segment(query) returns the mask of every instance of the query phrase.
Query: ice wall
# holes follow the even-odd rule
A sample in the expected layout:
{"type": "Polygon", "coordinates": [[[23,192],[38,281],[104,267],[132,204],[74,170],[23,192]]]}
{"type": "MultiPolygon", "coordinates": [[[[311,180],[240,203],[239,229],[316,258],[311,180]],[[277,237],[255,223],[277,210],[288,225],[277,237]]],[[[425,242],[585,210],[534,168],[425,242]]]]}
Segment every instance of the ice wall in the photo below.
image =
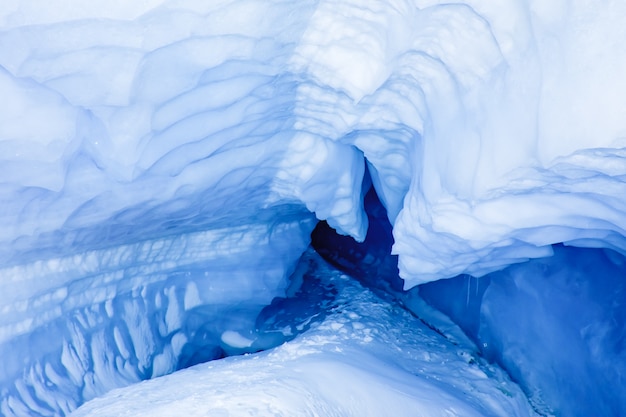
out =
{"type": "Polygon", "coordinates": [[[626,414],[626,354],[626,332],[624,328],[626,321],[626,301],[625,258],[609,250],[570,248],[557,246],[553,257],[529,262],[524,265],[516,265],[490,275],[491,283],[483,297],[479,335],[487,356],[504,363],[513,378],[525,384],[530,400],[551,405],[556,415],[569,416],[603,415],[618,416],[626,414]]]}
{"type": "Polygon", "coordinates": [[[556,244],[553,256],[514,265],[481,278],[461,275],[452,279],[436,281],[417,287],[420,295],[458,323],[475,342],[485,357],[501,364],[508,370],[513,379],[519,382],[536,408],[558,416],[589,416],[593,415],[620,416],[626,412],[626,382],[625,329],[626,313],[625,288],[626,258],[612,250],[568,247],[556,244]]]}
{"type": "MultiPolygon", "coordinates": [[[[284,173],[293,162],[286,149],[295,136],[292,110],[297,79],[284,69],[310,9],[300,6],[293,20],[278,19],[295,11],[288,3],[260,5],[230,4],[197,5],[156,2],[103,2],[86,4],[70,1],[49,5],[26,1],[0,4],[0,88],[3,98],[0,120],[0,415],[63,415],[84,401],[115,388],[221,355],[258,350],[254,319],[274,297],[284,295],[288,276],[307,244],[315,220],[298,197],[297,181],[284,173]]],[[[300,151],[313,167],[334,159],[312,157],[318,140],[303,141],[300,151]]],[[[339,192],[327,185],[319,194],[318,210],[331,209],[339,192]]],[[[330,155],[348,163],[350,154],[329,151],[330,155]]],[[[307,180],[315,178],[316,168],[300,174],[307,180]]],[[[337,189],[345,184],[333,178],[337,189]]],[[[354,172],[364,169],[361,160],[354,172]]]]}
{"type": "Polygon", "coordinates": [[[64,416],[84,402],[113,389],[158,376],[198,363],[228,355],[264,349],[274,344],[259,334],[255,321],[260,312],[277,296],[284,295],[288,276],[308,242],[306,235],[313,223],[297,219],[289,223],[285,220],[282,224],[223,228],[151,240],[4,268],[0,272],[0,416],[64,416]]]}

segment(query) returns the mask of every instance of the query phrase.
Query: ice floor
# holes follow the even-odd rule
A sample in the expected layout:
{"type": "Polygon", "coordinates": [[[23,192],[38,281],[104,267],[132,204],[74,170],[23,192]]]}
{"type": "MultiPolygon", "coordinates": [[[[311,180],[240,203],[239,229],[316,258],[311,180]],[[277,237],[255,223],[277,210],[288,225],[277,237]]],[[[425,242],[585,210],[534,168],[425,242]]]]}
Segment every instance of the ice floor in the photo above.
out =
{"type": "Polygon", "coordinates": [[[488,364],[476,353],[477,349],[468,340],[455,337],[456,327],[431,310],[424,313],[440,318],[447,327],[445,331],[437,331],[397,304],[376,295],[357,281],[328,265],[312,250],[302,258],[299,270],[302,277],[301,286],[291,297],[275,301],[259,318],[260,327],[267,333],[280,332],[288,338],[296,332],[308,329],[291,340],[271,350],[203,363],[168,375],[116,390],[87,403],[70,415],[73,417],[168,416],[377,416],[536,416],[523,393],[499,367],[488,364]]]}

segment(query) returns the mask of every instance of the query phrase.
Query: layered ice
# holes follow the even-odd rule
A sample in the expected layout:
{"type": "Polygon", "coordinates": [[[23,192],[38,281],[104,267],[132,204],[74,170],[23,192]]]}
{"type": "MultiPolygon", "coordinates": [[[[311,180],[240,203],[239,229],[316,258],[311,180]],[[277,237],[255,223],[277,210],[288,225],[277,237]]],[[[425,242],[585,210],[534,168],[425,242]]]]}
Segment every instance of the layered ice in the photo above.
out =
{"type": "Polygon", "coordinates": [[[192,228],[205,227],[225,216],[224,206],[237,206],[241,215],[289,201],[304,205],[342,233],[363,240],[367,226],[360,195],[364,160],[394,226],[395,248],[407,288],[430,280],[465,273],[481,275],[514,262],[549,254],[551,243],[623,249],[623,154],[626,83],[621,75],[626,64],[621,19],[626,7],[617,1],[598,6],[578,3],[549,6],[511,1],[495,5],[484,0],[452,5],[433,2],[304,2],[296,5],[278,1],[261,4],[236,1],[208,5],[162,1],[133,6],[72,7],[72,1],[52,12],[29,1],[3,6],[0,66],[6,109],[2,110],[3,186],[3,260],[15,259],[32,249],[53,251],[59,238],[79,247],[93,246],[91,229],[105,223],[111,234],[159,235],[164,228],[193,222],[192,228]]]}
{"type": "Polygon", "coordinates": [[[64,415],[86,401],[112,389],[159,376],[202,362],[234,354],[261,350],[283,341],[259,333],[256,323],[257,316],[277,296],[284,294],[288,285],[286,276],[290,275],[300,252],[306,248],[309,241],[297,238],[311,228],[307,223],[299,220],[289,223],[236,227],[192,233],[87,252],[3,269],[0,276],[2,306],[0,313],[0,416],[41,416],[64,415]]]}
{"type": "MultiPolygon", "coordinates": [[[[255,351],[282,341],[259,333],[255,319],[277,299],[290,293],[288,278],[309,241],[315,217],[342,234],[364,241],[369,229],[364,204],[370,183],[387,213],[404,288],[460,274],[482,276],[523,261],[553,255],[553,243],[626,252],[625,212],[626,64],[626,3],[467,0],[456,4],[426,0],[361,1],[152,0],[139,2],[61,0],[48,5],[36,0],[6,0],[0,6],[0,336],[0,411],[5,415],[61,415],[109,389],[224,355],[255,351]]],[[[513,339],[504,331],[512,314],[486,314],[488,306],[515,306],[504,282],[485,290],[483,305],[473,305],[472,315],[484,318],[469,326],[502,342],[513,339]]],[[[520,372],[520,356],[503,346],[493,355],[528,386],[547,380],[530,371],[520,372]]],[[[589,309],[603,304],[601,295],[584,300],[589,309]]],[[[545,301],[539,296],[532,304],[540,311],[545,301]]],[[[555,313],[554,326],[568,319],[555,313]]],[[[615,356],[624,351],[617,341],[615,356]]]]}

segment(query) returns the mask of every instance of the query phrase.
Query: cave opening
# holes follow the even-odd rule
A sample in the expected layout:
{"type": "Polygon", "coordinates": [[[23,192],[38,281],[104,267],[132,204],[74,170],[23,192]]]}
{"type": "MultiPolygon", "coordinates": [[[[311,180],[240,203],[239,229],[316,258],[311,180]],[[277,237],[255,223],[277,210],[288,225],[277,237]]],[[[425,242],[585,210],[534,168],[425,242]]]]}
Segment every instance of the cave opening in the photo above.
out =
{"type": "Polygon", "coordinates": [[[357,242],[352,237],[340,235],[323,220],[318,223],[311,236],[311,245],[326,261],[384,297],[392,298],[432,328],[452,341],[454,337],[425,311],[415,300],[419,299],[451,320],[475,346],[476,354],[501,367],[522,387],[535,411],[542,415],[592,415],[599,412],[603,415],[621,415],[625,403],[616,392],[626,392],[626,329],[623,325],[626,319],[626,256],[607,248],[584,248],[558,244],[552,245],[552,256],[514,264],[481,277],[465,274],[420,285],[408,291],[403,291],[403,280],[398,276],[397,256],[391,254],[393,242],[392,230],[384,206],[371,185],[364,196],[364,205],[370,225],[364,242],[357,242]]]}
{"type": "MultiPolygon", "coordinates": [[[[366,236],[363,242],[358,242],[352,237],[339,234],[325,221],[319,221],[311,235],[311,246],[328,262],[340,270],[359,280],[369,287],[390,293],[402,292],[404,282],[400,277],[398,271],[398,256],[391,253],[393,244],[392,226],[387,216],[387,211],[378,196],[374,187],[370,185],[365,193],[363,200],[364,209],[368,219],[368,228],[366,236]]],[[[364,180],[364,184],[372,183],[364,180]]]]}

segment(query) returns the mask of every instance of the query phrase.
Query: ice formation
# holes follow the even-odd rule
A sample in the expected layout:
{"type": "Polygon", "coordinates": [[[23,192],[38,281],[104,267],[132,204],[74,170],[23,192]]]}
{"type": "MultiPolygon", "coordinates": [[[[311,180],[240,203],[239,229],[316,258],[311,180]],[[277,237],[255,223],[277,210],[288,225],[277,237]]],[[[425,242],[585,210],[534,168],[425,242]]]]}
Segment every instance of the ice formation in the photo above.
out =
{"type": "Polygon", "coordinates": [[[626,258],[610,250],[564,247],[560,245],[554,247],[554,256],[511,266],[478,279],[465,275],[424,285],[419,290],[420,295],[458,323],[480,348],[484,357],[502,364],[509,372],[513,379],[522,383],[530,400],[538,408],[561,416],[622,415],[625,409],[626,380],[622,376],[626,370],[625,341],[626,306],[624,297],[626,293],[626,258]]]}
{"type": "MultiPolygon", "coordinates": [[[[335,293],[316,313],[323,315],[317,325],[297,339],[274,350],[257,355],[253,361],[240,356],[205,364],[103,396],[78,409],[73,416],[112,417],[125,413],[135,416],[163,417],[180,414],[183,409],[186,416],[271,415],[287,416],[314,415],[333,417],[348,416],[443,416],[447,415],[472,416],[536,416],[521,391],[499,368],[489,365],[465,345],[451,344],[399,306],[391,306],[345,275],[324,265],[313,252],[304,256],[303,279],[305,288],[315,281],[335,293]]],[[[317,299],[317,295],[304,291],[290,300],[308,303],[317,299]]],[[[283,317],[292,310],[278,312],[277,318],[283,317]]]]}
{"type": "MultiPolygon", "coordinates": [[[[571,322],[560,311],[547,311],[552,328],[570,324],[586,337],[563,331],[547,342],[549,348],[575,340],[590,370],[580,367],[574,377],[596,376],[615,358],[613,380],[597,382],[608,391],[608,409],[594,409],[594,399],[584,400],[589,412],[624,413],[624,334],[623,277],[608,267],[571,266],[606,272],[604,281],[591,273],[570,285],[561,275],[528,276],[554,252],[552,244],[603,249],[614,262],[626,253],[626,105],[626,25],[626,3],[610,0],[603,3],[475,0],[453,3],[424,0],[263,1],[237,0],[58,1],[6,0],[0,6],[0,356],[0,414],[5,415],[64,415],[84,402],[111,389],[225,355],[258,351],[296,335],[259,332],[257,320],[275,299],[291,294],[298,285],[289,281],[318,218],[342,234],[365,240],[369,226],[363,203],[371,183],[387,214],[404,289],[461,274],[488,276],[472,307],[472,319],[460,324],[479,344],[485,337],[502,347],[491,353],[529,393],[534,386],[548,389],[534,404],[575,416],[576,411],[554,387],[560,377],[522,368],[534,360],[515,351],[531,341],[511,335],[507,326],[530,296],[533,321],[550,301],[520,288],[559,289],[573,297],[579,285],[602,288],[581,292],[588,316],[571,322]],[[493,310],[511,307],[500,315],[493,310]]],[[[389,290],[403,295],[396,302],[411,303],[394,283],[389,290]]],[[[573,261],[558,245],[556,260],[573,261]]],[[[430,301],[447,309],[442,295],[430,301]]],[[[563,308],[569,312],[576,303],[570,299],[563,308]]]]}

